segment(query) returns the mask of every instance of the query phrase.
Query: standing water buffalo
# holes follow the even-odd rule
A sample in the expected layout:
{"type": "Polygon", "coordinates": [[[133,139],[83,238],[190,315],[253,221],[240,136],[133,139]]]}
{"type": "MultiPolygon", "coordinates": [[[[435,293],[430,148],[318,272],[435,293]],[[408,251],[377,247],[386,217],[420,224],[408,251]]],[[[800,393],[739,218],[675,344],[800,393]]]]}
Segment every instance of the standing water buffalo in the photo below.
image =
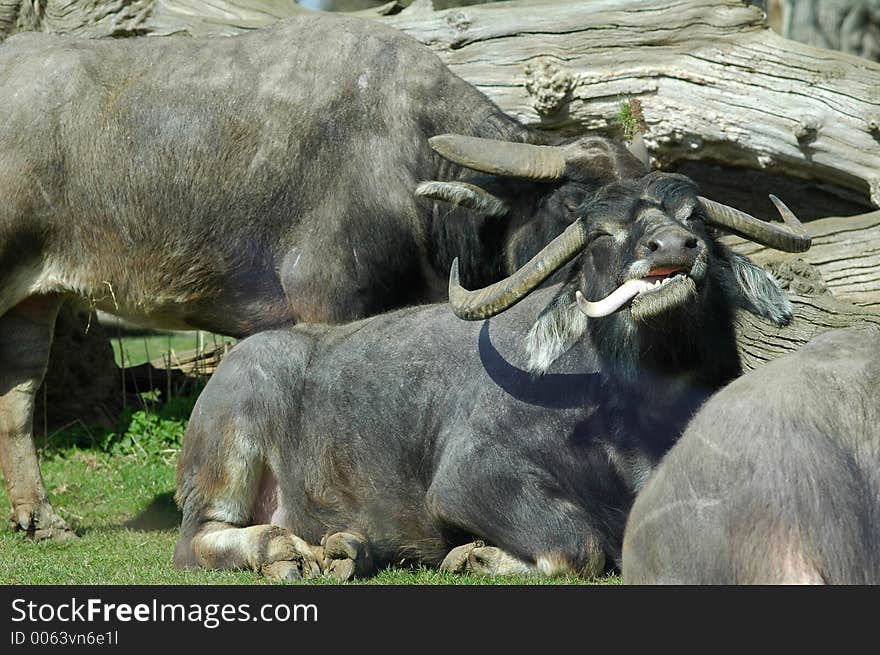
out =
{"type": "MultiPolygon", "coordinates": [[[[197,40],[185,38],[84,41],[34,34],[17,35],[0,44],[0,459],[12,508],[12,525],[38,538],[72,535],[48,502],[32,439],[33,399],[44,374],[58,305],[69,295],[84,298],[94,307],[155,327],[204,329],[238,337],[297,322],[343,322],[411,303],[445,299],[445,276],[456,254],[466,284],[483,286],[513,272],[574,221],[576,207],[602,184],[643,175],[639,163],[620,146],[596,137],[550,144],[514,121],[411,38],[373,22],[314,13],[238,37],[197,40]]],[[[743,218],[707,201],[704,211],[735,228],[743,218]]]]}
{"type": "Polygon", "coordinates": [[[880,584],[880,409],[876,391],[880,382],[880,332],[865,327],[826,332],[796,352],[780,358],[738,379],[714,396],[696,415],[684,435],[664,459],[636,501],[626,529],[623,551],[624,582],[705,584],[786,583],[880,584]]]}
{"type": "MultiPolygon", "coordinates": [[[[453,262],[448,304],[415,307],[337,327],[313,325],[267,332],[241,341],[221,364],[197,402],[185,438],[178,470],[178,496],[184,516],[174,561],[178,566],[247,567],[281,578],[315,574],[322,570],[347,578],[388,562],[417,561],[453,569],[500,573],[572,571],[589,576],[618,563],[625,520],[634,494],[706,396],[740,372],[731,322],[733,307],[742,307],[782,324],[790,317],[790,304],[768,273],[714,241],[707,227],[717,207],[697,196],[693,183],[682,176],[655,173],[601,187],[581,208],[581,217],[510,277],[472,292],[459,285],[458,262],[453,262]],[[562,283],[532,292],[543,280],[575,257],[562,283]]],[[[738,217],[741,231],[773,229],[754,237],[776,246],[805,247],[810,243],[791,216],[791,231],[738,217]]]]}

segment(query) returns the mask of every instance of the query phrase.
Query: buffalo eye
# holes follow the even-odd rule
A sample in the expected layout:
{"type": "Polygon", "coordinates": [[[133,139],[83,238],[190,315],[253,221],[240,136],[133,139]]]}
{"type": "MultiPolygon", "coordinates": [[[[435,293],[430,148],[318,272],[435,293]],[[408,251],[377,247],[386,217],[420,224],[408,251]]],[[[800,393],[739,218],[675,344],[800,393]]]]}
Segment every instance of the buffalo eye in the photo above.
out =
{"type": "Polygon", "coordinates": [[[704,222],[705,218],[700,208],[696,206],[691,212],[687,218],[685,223],[694,223],[701,224],[704,222]]]}
{"type": "Polygon", "coordinates": [[[598,241],[606,237],[613,237],[613,235],[610,231],[603,229],[599,230],[594,230],[592,234],[592,241],[598,241]]]}

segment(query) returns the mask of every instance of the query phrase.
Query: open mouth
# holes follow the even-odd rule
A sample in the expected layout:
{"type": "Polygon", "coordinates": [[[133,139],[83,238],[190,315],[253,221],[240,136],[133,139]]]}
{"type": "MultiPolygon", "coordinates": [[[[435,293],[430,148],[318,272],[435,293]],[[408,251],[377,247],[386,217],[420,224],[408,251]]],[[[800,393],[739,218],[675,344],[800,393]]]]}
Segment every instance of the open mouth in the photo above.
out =
{"type": "Polygon", "coordinates": [[[686,268],[682,266],[668,266],[651,269],[646,276],[627,280],[614,291],[604,298],[593,302],[586,300],[580,291],[576,291],[576,300],[581,311],[591,318],[608,316],[632,301],[642,297],[661,296],[691,279],[686,268]]]}
{"type": "Polygon", "coordinates": [[[646,276],[634,281],[642,283],[640,290],[636,294],[637,296],[660,291],[663,287],[679,278],[683,281],[687,276],[687,271],[684,267],[678,266],[665,267],[652,269],[646,276]]]}

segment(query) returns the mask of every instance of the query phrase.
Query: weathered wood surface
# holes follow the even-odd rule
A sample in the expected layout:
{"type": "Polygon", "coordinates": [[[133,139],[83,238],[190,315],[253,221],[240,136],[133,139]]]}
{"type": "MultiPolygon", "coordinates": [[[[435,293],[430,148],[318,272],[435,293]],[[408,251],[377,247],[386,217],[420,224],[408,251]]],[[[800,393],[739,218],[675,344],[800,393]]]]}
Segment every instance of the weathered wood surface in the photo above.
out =
{"type": "Polygon", "coordinates": [[[738,313],[736,320],[737,343],[744,369],[752,369],[767,361],[799,348],[815,336],[832,329],[869,324],[880,329],[880,313],[836,300],[830,296],[813,296],[791,295],[795,315],[788,326],[778,327],[745,311],[738,313]]]}
{"type": "Polygon", "coordinates": [[[828,181],[856,191],[880,206],[880,65],[851,56],[795,43],[776,35],[763,24],[763,12],[736,0],[708,0],[698,3],[673,0],[556,0],[549,2],[512,2],[432,13],[416,5],[398,15],[381,19],[419,38],[437,52],[453,70],[485,92],[506,111],[530,124],[573,132],[612,130],[621,98],[640,98],[648,126],[645,141],[662,168],[682,159],[712,160],[805,178],[828,181]]]}
{"type": "Polygon", "coordinates": [[[156,0],[0,0],[0,40],[16,32],[31,31],[70,34],[89,37],[112,36],[128,36],[150,32],[150,21],[156,0]]]}
{"type": "MultiPolygon", "coordinates": [[[[230,35],[265,26],[277,20],[308,11],[291,0],[0,0],[0,40],[13,33],[24,31],[38,31],[74,35],[91,38],[148,35],[188,34],[192,36],[230,35]]],[[[369,16],[383,15],[399,8],[394,1],[353,13],[369,16]]]]}
{"type": "Polygon", "coordinates": [[[808,223],[806,228],[813,238],[813,246],[806,253],[790,255],[762,247],[752,242],[734,237],[726,237],[722,240],[742,254],[763,265],[773,262],[801,259],[817,268],[828,288],[838,300],[880,310],[880,210],[862,215],[824,218],[808,223]]]}
{"type": "MultiPolygon", "coordinates": [[[[762,11],[739,0],[526,0],[435,11],[423,0],[398,14],[377,19],[404,30],[429,46],[456,72],[482,90],[505,111],[534,126],[574,133],[589,131],[614,132],[620,99],[636,97],[642,101],[648,130],[644,138],[659,167],[686,160],[715,161],[839,185],[880,207],[880,64],[786,40],[764,26],[762,11]]],[[[299,9],[291,0],[137,0],[109,3],[102,0],[0,0],[0,23],[29,15],[43,31],[102,33],[192,34],[234,33],[264,25],[299,9]]]]}
{"type": "MultiPolygon", "coordinates": [[[[310,11],[299,6],[292,0],[152,0],[155,4],[150,23],[150,30],[153,35],[166,35],[184,33],[199,37],[219,34],[230,35],[264,26],[279,19],[310,11]]],[[[392,1],[378,7],[359,11],[350,12],[365,17],[377,17],[400,8],[392,1]]]]}

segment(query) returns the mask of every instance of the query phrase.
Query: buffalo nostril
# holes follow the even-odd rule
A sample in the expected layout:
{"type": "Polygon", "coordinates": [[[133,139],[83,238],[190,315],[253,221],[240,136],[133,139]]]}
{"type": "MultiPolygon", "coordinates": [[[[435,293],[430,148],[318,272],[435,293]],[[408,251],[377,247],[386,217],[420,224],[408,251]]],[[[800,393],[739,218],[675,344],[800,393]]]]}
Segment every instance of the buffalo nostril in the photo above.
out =
{"type": "Polygon", "coordinates": [[[663,253],[672,255],[686,251],[691,251],[699,247],[699,242],[697,237],[680,230],[663,230],[652,236],[646,245],[648,250],[652,253],[657,254],[663,253]]]}

